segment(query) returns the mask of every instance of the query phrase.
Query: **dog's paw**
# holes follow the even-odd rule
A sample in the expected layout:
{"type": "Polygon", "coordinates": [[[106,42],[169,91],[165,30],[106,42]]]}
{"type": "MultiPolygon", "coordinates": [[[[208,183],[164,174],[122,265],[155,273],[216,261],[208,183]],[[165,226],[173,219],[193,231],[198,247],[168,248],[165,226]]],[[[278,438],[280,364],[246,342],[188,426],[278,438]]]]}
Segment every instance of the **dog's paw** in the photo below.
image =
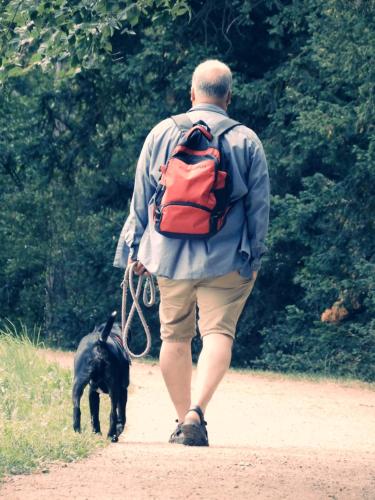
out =
{"type": "Polygon", "coordinates": [[[111,442],[113,443],[118,442],[118,436],[116,435],[112,435],[114,436],[108,436],[111,438],[111,442]]]}

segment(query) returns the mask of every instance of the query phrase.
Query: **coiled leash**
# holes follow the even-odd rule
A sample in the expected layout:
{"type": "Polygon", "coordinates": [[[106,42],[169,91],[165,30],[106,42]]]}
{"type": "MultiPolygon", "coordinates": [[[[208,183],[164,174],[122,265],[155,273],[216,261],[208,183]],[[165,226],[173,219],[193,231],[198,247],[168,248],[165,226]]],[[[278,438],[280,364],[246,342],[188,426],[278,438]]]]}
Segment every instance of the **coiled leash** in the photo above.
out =
{"type": "MultiPolygon", "coordinates": [[[[122,296],[122,314],[121,327],[123,344],[125,349],[130,356],[134,358],[140,358],[146,356],[150,350],[151,346],[151,334],[139,303],[139,299],[142,288],[144,278],[143,274],[139,276],[136,291],[134,285],[134,267],[138,263],[134,262],[125,269],[124,278],[121,285],[123,291],[122,296]],[[135,312],[137,310],[140,319],[146,335],[146,346],[143,352],[139,354],[136,354],[131,351],[128,345],[128,337],[131,323],[135,312]],[[128,318],[126,318],[127,300],[127,296],[128,288],[129,288],[133,303],[129,312],[128,318]]],[[[152,276],[147,276],[145,286],[143,290],[143,302],[146,307],[150,307],[154,305],[155,301],[155,285],[152,276]]]]}

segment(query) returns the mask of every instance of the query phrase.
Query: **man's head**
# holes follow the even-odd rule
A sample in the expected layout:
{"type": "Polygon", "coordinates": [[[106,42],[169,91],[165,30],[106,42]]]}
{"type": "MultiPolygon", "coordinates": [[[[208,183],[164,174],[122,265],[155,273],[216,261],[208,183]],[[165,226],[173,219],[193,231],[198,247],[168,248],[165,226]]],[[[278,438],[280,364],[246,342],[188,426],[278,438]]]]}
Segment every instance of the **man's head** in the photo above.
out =
{"type": "Polygon", "coordinates": [[[208,103],[217,105],[226,110],[231,100],[232,75],[228,66],[217,60],[207,60],[197,66],[193,74],[191,90],[191,96],[192,104],[208,103]]]}

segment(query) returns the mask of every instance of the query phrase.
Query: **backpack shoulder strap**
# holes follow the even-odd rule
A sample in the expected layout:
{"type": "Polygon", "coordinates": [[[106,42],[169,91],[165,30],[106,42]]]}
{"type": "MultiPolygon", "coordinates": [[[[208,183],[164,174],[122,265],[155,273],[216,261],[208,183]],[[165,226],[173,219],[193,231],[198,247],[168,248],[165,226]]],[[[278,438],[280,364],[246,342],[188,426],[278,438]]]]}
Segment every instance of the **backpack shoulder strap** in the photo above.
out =
{"type": "Polygon", "coordinates": [[[186,113],[182,113],[182,114],[171,116],[172,119],[180,130],[185,131],[186,131],[193,127],[193,123],[192,122],[186,113]]]}
{"type": "Polygon", "coordinates": [[[212,127],[211,131],[213,135],[220,136],[224,134],[233,128],[239,125],[241,125],[241,123],[232,119],[228,118],[224,118],[223,120],[219,122],[216,126],[212,127]]]}

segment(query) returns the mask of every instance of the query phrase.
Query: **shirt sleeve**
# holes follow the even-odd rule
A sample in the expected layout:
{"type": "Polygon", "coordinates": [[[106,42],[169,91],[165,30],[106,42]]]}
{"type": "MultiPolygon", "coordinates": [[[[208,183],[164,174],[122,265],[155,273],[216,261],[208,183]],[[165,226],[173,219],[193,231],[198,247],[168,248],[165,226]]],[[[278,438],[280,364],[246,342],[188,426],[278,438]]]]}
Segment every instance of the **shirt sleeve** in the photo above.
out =
{"type": "Polygon", "coordinates": [[[134,189],[130,207],[129,214],[122,229],[116,251],[114,263],[114,267],[126,267],[129,256],[133,260],[137,260],[138,249],[142,237],[148,223],[148,205],[155,191],[155,187],[150,180],[150,161],[153,144],[153,135],[151,130],[144,143],[137,165],[134,184],[134,189]]]}
{"type": "Polygon", "coordinates": [[[250,263],[251,271],[259,271],[261,264],[261,258],[267,251],[265,241],[268,230],[269,222],[270,196],[270,188],[268,168],[265,154],[261,142],[258,140],[254,142],[255,146],[252,150],[250,160],[250,168],[248,180],[248,191],[245,201],[246,214],[251,253],[251,259],[250,263]]]}

